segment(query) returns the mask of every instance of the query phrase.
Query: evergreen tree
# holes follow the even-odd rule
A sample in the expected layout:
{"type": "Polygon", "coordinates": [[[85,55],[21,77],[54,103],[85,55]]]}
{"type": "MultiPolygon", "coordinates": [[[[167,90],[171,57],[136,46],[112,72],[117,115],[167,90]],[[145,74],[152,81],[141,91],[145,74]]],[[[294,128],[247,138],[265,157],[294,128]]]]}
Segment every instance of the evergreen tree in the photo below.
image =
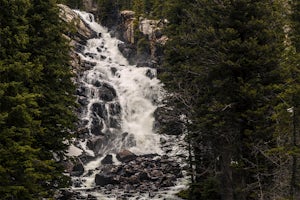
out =
{"type": "Polygon", "coordinates": [[[40,80],[41,74],[41,65],[30,62],[30,52],[27,51],[27,46],[29,42],[28,27],[29,22],[26,16],[28,11],[32,5],[29,1],[25,0],[10,1],[6,0],[1,0],[0,27],[0,91],[0,188],[0,199],[39,199],[47,196],[49,192],[46,183],[52,179],[47,172],[54,169],[51,166],[51,161],[42,160],[38,155],[42,152],[33,145],[36,141],[35,135],[43,133],[40,121],[36,118],[40,115],[40,111],[37,102],[40,96],[38,93],[33,93],[30,87],[36,82],[40,80]]]}
{"type": "Polygon", "coordinates": [[[172,92],[177,99],[177,106],[190,119],[191,123],[186,124],[189,131],[188,139],[191,143],[194,150],[196,171],[196,178],[198,194],[197,199],[254,199],[271,197],[269,185],[274,174],[274,163],[268,157],[266,152],[275,146],[273,135],[276,123],[273,119],[274,108],[278,103],[277,95],[282,90],[278,86],[284,81],[280,74],[280,60],[284,42],[283,26],[277,2],[244,0],[234,1],[168,1],[173,6],[166,18],[170,21],[169,32],[170,41],[167,47],[165,71],[161,76],[167,88],[172,92]],[[218,192],[221,197],[215,197],[218,192]]]}
{"type": "Polygon", "coordinates": [[[74,91],[75,89],[71,79],[73,76],[69,62],[69,53],[70,49],[66,40],[62,34],[67,26],[64,23],[59,17],[58,12],[58,8],[53,0],[32,0],[33,7],[29,11],[28,15],[30,20],[29,34],[31,35],[29,49],[31,53],[31,60],[43,66],[41,81],[34,85],[33,90],[42,94],[43,95],[39,103],[41,110],[41,116],[42,125],[45,129],[45,135],[38,141],[44,141],[41,147],[54,152],[64,150],[66,146],[62,141],[70,138],[69,130],[72,126],[75,119],[73,111],[75,103],[74,91]]]}
{"type": "MultiPolygon", "coordinates": [[[[62,34],[67,26],[64,23],[59,17],[59,11],[54,0],[31,0],[33,5],[27,14],[30,22],[29,31],[30,38],[28,48],[31,53],[30,61],[42,66],[41,79],[32,86],[32,91],[40,94],[41,96],[38,101],[40,113],[39,118],[44,133],[35,135],[36,139],[34,146],[42,150],[41,158],[47,160],[52,160],[55,153],[61,160],[67,147],[67,142],[71,137],[70,133],[76,120],[74,113],[75,99],[74,94],[75,88],[71,79],[73,76],[69,62],[69,48],[68,43],[62,34]]],[[[65,182],[62,172],[61,166],[54,164],[55,171],[49,172],[52,176],[52,186],[65,182]]]]}

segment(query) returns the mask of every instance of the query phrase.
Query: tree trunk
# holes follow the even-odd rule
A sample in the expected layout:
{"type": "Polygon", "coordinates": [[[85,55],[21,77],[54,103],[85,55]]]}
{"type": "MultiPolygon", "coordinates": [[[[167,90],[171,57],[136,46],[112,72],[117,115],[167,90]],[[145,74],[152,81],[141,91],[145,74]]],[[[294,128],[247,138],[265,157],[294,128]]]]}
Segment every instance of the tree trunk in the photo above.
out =
{"type": "Polygon", "coordinates": [[[230,145],[226,145],[222,150],[223,150],[221,153],[220,163],[221,171],[221,192],[222,200],[234,200],[233,189],[232,171],[231,164],[232,154],[230,145]]]}
{"type": "MultiPolygon", "coordinates": [[[[290,189],[290,196],[293,200],[295,196],[296,185],[296,181],[297,167],[297,157],[294,152],[292,159],[292,167],[290,189]]],[[[292,146],[295,148],[297,148],[297,108],[295,105],[293,112],[293,129],[292,142],[292,146]]]]}

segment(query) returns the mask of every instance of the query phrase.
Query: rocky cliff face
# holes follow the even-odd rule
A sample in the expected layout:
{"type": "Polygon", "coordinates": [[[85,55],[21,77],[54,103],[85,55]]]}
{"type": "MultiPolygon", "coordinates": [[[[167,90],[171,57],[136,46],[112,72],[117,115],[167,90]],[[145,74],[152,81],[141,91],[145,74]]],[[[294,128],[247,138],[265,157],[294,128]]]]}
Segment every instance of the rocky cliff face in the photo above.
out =
{"type": "MultiPolygon", "coordinates": [[[[136,23],[135,13],[129,10],[125,10],[114,16],[113,22],[106,24],[112,35],[124,42],[119,45],[119,48],[123,55],[128,59],[131,64],[136,64],[139,66],[155,67],[161,63],[162,51],[162,47],[167,40],[167,37],[162,34],[161,28],[165,24],[158,20],[150,20],[142,18],[139,20],[137,25],[133,25],[136,23]],[[136,36],[138,30],[140,32],[139,37],[136,36]]],[[[84,23],[77,15],[73,13],[71,9],[67,6],[59,4],[62,19],[75,27],[65,35],[70,41],[71,46],[76,50],[82,49],[82,46],[86,40],[93,37],[95,33],[87,26],[84,23]]],[[[83,1],[85,10],[94,14],[97,20],[100,17],[96,15],[101,15],[97,10],[97,6],[90,0],[83,1]]],[[[82,67],[86,67],[87,63],[82,63],[79,57],[72,50],[72,65],[78,70],[82,67]]]]}
{"type": "Polygon", "coordinates": [[[71,56],[71,64],[73,68],[75,74],[79,75],[82,71],[93,66],[93,63],[90,63],[84,62],[76,52],[80,52],[83,51],[85,45],[87,40],[91,38],[95,37],[96,33],[90,29],[76,13],[74,13],[72,9],[65,5],[59,4],[60,12],[61,19],[62,19],[68,23],[71,27],[69,32],[65,33],[65,37],[70,41],[71,49],[72,47],[71,56]]]}
{"type": "Polygon", "coordinates": [[[161,64],[162,60],[163,52],[163,47],[168,39],[162,32],[163,27],[165,26],[167,22],[162,20],[152,20],[145,18],[139,18],[138,22],[133,11],[125,10],[120,12],[119,29],[119,39],[125,42],[120,47],[121,52],[131,61],[132,60],[136,61],[133,63],[139,66],[156,67],[161,64]]]}

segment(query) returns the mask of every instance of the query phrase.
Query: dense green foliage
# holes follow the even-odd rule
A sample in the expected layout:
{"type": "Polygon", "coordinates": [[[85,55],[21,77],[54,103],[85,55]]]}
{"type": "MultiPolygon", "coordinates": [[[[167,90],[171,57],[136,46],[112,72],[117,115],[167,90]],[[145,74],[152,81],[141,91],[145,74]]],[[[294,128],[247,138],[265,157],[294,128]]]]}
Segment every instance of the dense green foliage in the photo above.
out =
{"type": "Polygon", "coordinates": [[[0,27],[0,111],[0,199],[38,199],[52,197],[54,189],[67,185],[67,179],[62,175],[63,170],[61,166],[54,161],[54,153],[62,156],[67,147],[64,143],[70,136],[70,131],[76,118],[72,112],[75,106],[74,91],[74,87],[71,81],[72,76],[69,64],[69,47],[62,34],[65,26],[59,18],[55,1],[49,0],[1,0],[0,27]]]}
{"type": "MultiPolygon", "coordinates": [[[[170,40],[166,48],[164,71],[160,76],[169,91],[173,93],[173,102],[178,112],[185,115],[189,120],[184,121],[187,131],[187,141],[191,144],[193,157],[191,164],[195,166],[195,171],[192,171],[194,183],[191,187],[190,199],[282,199],[287,198],[296,199],[299,194],[298,181],[298,135],[299,75],[297,45],[299,35],[298,30],[298,10],[293,10],[291,19],[288,14],[289,6],[286,1],[255,1],[249,0],[227,1],[209,1],[205,0],[185,1],[168,0],[167,17],[170,22],[168,30],[170,40]]],[[[296,6],[290,7],[299,9],[298,1],[296,6]]]]}
{"type": "MultiPolygon", "coordinates": [[[[135,11],[137,21],[141,16],[156,19],[168,18],[169,24],[165,31],[169,38],[165,51],[163,70],[159,75],[170,95],[166,101],[173,109],[165,111],[174,119],[161,130],[177,135],[180,130],[186,135],[190,157],[187,162],[191,167],[191,183],[190,188],[178,194],[186,199],[205,200],[298,199],[300,194],[299,128],[300,116],[300,72],[299,68],[300,56],[300,3],[295,0],[288,1],[246,0],[217,1],[207,0],[115,0],[94,0],[97,9],[98,20],[104,24],[112,24],[118,16],[120,10],[130,9],[135,11]]],[[[65,30],[65,26],[59,18],[55,0],[0,0],[0,159],[0,199],[37,199],[52,197],[55,189],[64,186],[68,180],[62,174],[62,169],[52,156],[62,158],[66,149],[65,141],[70,139],[70,130],[76,119],[72,111],[74,107],[72,76],[69,64],[69,48],[62,34],[65,30]]],[[[135,36],[139,54],[148,53],[149,44],[145,36],[140,33],[135,36]]],[[[83,8],[85,3],[81,0],[59,0],[73,8],[83,8]]]]}

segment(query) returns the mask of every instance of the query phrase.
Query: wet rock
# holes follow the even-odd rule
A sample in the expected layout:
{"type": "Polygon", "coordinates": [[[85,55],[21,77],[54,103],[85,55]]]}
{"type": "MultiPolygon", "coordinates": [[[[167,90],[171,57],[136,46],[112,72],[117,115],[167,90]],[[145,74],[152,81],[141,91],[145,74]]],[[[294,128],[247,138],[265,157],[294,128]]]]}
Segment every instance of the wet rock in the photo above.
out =
{"type": "Polygon", "coordinates": [[[107,155],[102,159],[101,164],[113,164],[112,155],[107,155]]]}
{"type": "Polygon", "coordinates": [[[123,134],[122,132],[122,140],[123,140],[127,137],[129,133],[128,132],[124,132],[123,134]]]}
{"type": "Polygon", "coordinates": [[[83,55],[87,56],[91,58],[95,58],[97,55],[98,54],[88,52],[83,55]]]}
{"type": "Polygon", "coordinates": [[[121,127],[120,122],[119,124],[119,119],[114,118],[110,118],[110,123],[109,124],[111,128],[113,128],[120,129],[121,127]]]}
{"type": "Polygon", "coordinates": [[[80,65],[83,67],[87,70],[91,69],[92,68],[98,64],[96,62],[92,62],[90,61],[84,60],[82,64],[80,65]]]}
{"type": "Polygon", "coordinates": [[[128,147],[136,146],[136,142],[133,134],[123,133],[122,138],[124,145],[128,147]]]}
{"type": "Polygon", "coordinates": [[[100,174],[96,174],[95,178],[95,182],[97,186],[104,186],[110,184],[112,184],[113,185],[118,183],[119,182],[114,179],[114,175],[112,174],[102,173],[98,173],[100,174]]]}
{"type": "Polygon", "coordinates": [[[82,163],[80,162],[76,164],[75,164],[72,170],[71,175],[74,176],[81,176],[84,172],[84,167],[82,163]]]}
{"type": "Polygon", "coordinates": [[[163,177],[163,173],[159,170],[152,170],[154,171],[150,172],[151,179],[156,180],[163,177]]]}
{"type": "Polygon", "coordinates": [[[75,45],[75,51],[79,53],[83,53],[85,48],[85,46],[81,44],[77,43],[75,45]]]}
{"type": "Polygon", "coordinates": [[[111,67],[111,71],[112,75],[115,75],[117,71],[117,68],[113,67],[111,67]]]}
{"type": "Polygon", "coordinates": [[[89,133],[89,129],[86,127],[80,127],[82,128],[78,128],[76,132],[77,137],[80,138],[85,138],[88,133],[89,133]]]}
{"type": "Polygon", "coordinates": [[[133,175],[131,176],[127,179],[128,183],[135,184],[140,182],[139,177],[137,175],[133,175]]]}
{"type": "Polygon", "coordinates": [[[133,160],[137,158],[137,156],[133,153],[128,150],[122,150],[121,152],[117,153],[116,157],[119,161],[124,162],[128,162],[133,160]]]}
{"type": "Polygon", "coordinates": [[[75,197],[75,192],[70,190],[65,190],[61,191],[59,196],[55,198],[58,200],[68,200],[73,199],[74,195],[75,197]]]}
{"type": "Polygon", "coordinates": [[[139,173],[138,176],[140,181],[143,181],[151,179],[150,178],[147,172],[143,171],[139,173]]]}
{"type": "Polygon", "coordinates": [[[90,194],[88,194],[87,199],[88,200],[97,200],[97,197],[93,196],[90,194]]]}
{"type": "Polygon", "coordinates": [[[149,197],[152,198],[154,198],[155,197],[155,193],[152,191],[149,192],[149,197]]]}
{"type": "Polygon", "coordinates": [[[78,103],[83,106],[89,105],[88,104],[88,99],[86,97],[80,96],[78,98],[78,103]]]}
{"type": "Polygon", "coordinates": [[[85,153],[83,153],[83,154],[79,156],[80,161],[84,164],[86,164],[91,161],[95,159],[95,157],[88,155],[85,153]]]}
{"type": "Polygon", "coordinates": [[[139,61],[136,65],[136,67],[143,67],[156,68],[157,67],[157,63],[155,61],[151,60],[145,60],[147,61],[143,60],[141,61],[139,61]]]}
{"type": "Polygon", "coordinates": [[[91,107],[92,111],[94,115],[94,116],[98,116],[102,118],[103,119],[107,119],[107,111],[105,107],[105,104],[104,103],[96,102],[98,103],[94,103],[91,107]]]}
{"type": "Polygon", "coordinates": [[[134,62],[136,55],[137,51],[135,46],[133,44],[127,43],[122,43],[118,44],[118,47],[120,51],[123,55],[124,57],[128,59],[131,64],[134,62]]]}
{"type": "Polygon", "coordinates": [[[76,91],[76,95],[83,96],[84,97],[88,97],[86,95],[87,91],[85,87],[84,86],[80,86],[76,91]]]}
{"type": "Polygon", "coordinates": [[[97,52],[101,53],[102,52],[102,48],[98,47],[96,48],[97,50],[97,52]]]}
{"type": "Polygon", "coordinates": [[[109,111],[110,115],[119,115],[121,112],[121,107],[119,103],[111,103],[109,106],[109,111]]]}
{"type": "Polygon", "coordinates": [[[76,179],[73,183],[74,187],[78,188],[82,186],[82,182],[78,179],[76,179]]]}
{"type": "Polygon", "coordinates": [[[174,118],[174,116],[178,116],[176,114],[177,111],[176,110],[169,107],[158,107],[154,113],[154,116],[156,120],[155,128],[164,127],[169,127],[169,130],[171,131],[167,131],[166,134],[171,135],[180,135],[182,134],[183,126],[182,120],[178,117],[179,118],[174,118]]]}
{"type": "Polygon", "coordinates": [[[92,119],[91,128],[91,134],[96,135],[103,135],[102,131],[103,127],[103,123],[102,120],[99,119],[95,117],[92,119]]]}
{"type": "Polygon", "coordinates": [[[103,136],[99,136],[97,137],[93,137],[95,138],[88,139],[87,143],[87,147],[91,150],[97,154],[104,145],[105,144],[107,143],[106,138],[103,136]]]}
{"type": "Polygon", "coordinates": [[[92,84],[97,87],[101,87],[102,84],[101,83],[99,80],[96,81],[92,84]]]}
{"type": "Polygon", "coordinates": [[[125,192],[128,192],[134,190],[134,187],[132,185],[128,184],[127,183],[124,187],[125,192]]]}
{"type": "Polygon", "coordinates": [[[165,180],[160,184],[162,188],[163,187],[170,187],[175,185],[174,181],[170,180],[171,179],[167,179],[165,180]]]}
{"type": "Polygon", "coordinates": [[[161,137],[160,139],[160,143],[163,145],[167,143],[167,140],[165,138],[161,137]]]}
{"type": "Polygon", "coordinates": [[[156,76],[155,75],[149,68],[146,73],[146,76],[150,78],[151,79],[152,79],[156,76]]]}
{"type": "Polygon", "coordinates": [[[114,88],[108,84],[104,83],[99,91],[99,95],[100,99],[102,99],[104,101],[112,101],[115,97],[116,99],[116,92],[114,88]]]}

